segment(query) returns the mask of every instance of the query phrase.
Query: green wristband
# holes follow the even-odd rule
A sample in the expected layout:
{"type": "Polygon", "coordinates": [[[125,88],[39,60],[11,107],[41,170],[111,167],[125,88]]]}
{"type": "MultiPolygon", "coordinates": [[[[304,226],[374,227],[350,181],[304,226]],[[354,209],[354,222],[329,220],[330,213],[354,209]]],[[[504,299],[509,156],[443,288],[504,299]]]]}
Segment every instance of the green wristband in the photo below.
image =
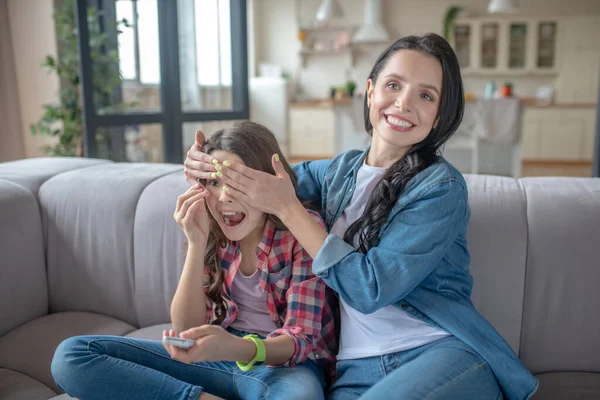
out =
{"type": "Polygon", "coordinates": [[[263,341],[255,334],[243,336],[243,339],[250,340],[254,342],[256,346],[256,354],[248,363],[244,363],[239,361],[236,362],[237,366],[243,371],[250,371],[263,364],[266,358],[266,350],[263,341]]]}

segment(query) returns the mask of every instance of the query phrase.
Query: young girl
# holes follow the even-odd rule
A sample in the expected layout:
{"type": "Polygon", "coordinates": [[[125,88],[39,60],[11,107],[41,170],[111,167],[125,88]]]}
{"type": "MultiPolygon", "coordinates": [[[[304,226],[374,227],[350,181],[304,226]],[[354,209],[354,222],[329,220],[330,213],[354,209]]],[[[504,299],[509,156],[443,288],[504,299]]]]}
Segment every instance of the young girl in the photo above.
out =
{"type": "MultiPolygon", "coordinates": [[[[172,330],[163,332],[164,336],[178,336],[196,341],[188,351],[162,342],[110,336],[86,336],[67,339],[57,348],[52,365],[52,373],[58,385],[69,394],[82,399],[209,399],[213,395],[227,399],[324,399],[324,387],[330,376],[324,376],[323,369],[334,372],[335,334],[333,315],[325,283],[311,272],[311,257],[278,218],[230,196],[230,190],[218,180],[222,176],[220,164],[213,173],[178,198],[174,218],[182,228],[188,240],[187,256],[179,284],[171,305],[172,330]]],[[[203,151],[226,166],[225,160],[267,173],[274,173],[270,160],[271,154],[281,154],[275,136],[261,125],[245,122],[213,134],[204,146],[203,151]]],[[[287,171],[292,186],[296,177],[282,156],[277,163],[287,171]]],[[[323,226],[318,215],[308,212],[315,224],[323,226]]]]}
{"type": "MultiPolygon", "coordinates": [[[[470,215],[466,184],[461,174],[439,155],[440,149],[461,123],[464,106],[463,89],[457,58],[449,44],[438,35],[430,34],[422,37],[410,36],[398,40],[381,54],[368,77],[364,108],[366,130],[373,140],[366,151],[349,151],[329,160],[302,163],[294,167],[298,180],[296,192],[282,164],[274,160],[276,177],[232,162],[223,167],[220,182],[230,187],[231,196],[279,217],[314,259],[312,271],[338,293],[341,305],[341,333],[337,367],[338,379],[331,390],[330,399],[496,399],[528,399],[536,391],[538,383],[492,326],[475,310],[470,299],[472,286],[466,235],[470,215]],[[297,198],[320,203],[329,233],[313,221],[297,198]]],[[[203,139],[200,134],[186,161],[186,177],[192,182],[214,168],[197,146],[203,139]]]]}

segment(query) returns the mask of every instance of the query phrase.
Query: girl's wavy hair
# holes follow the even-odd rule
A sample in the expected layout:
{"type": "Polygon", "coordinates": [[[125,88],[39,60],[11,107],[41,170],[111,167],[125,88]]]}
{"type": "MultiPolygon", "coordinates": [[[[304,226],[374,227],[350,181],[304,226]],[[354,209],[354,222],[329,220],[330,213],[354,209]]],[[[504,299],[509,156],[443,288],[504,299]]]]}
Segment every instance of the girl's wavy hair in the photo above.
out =
{"type": "MultiPolygon", "coordinates": [[[[278,154],[283,167],[289,175],[294,186],[296,188],[297,178],[284,156],[274,135],[265,127],[257,123],[247,121],[238,123],[229,128],[218,130],[207,139],[203,148],[204,153],[210,154],[218,150],[225,151],[235,154],[241,158],[246,166],[253,169],[275,174],[271,161],[273,154],[278,154]]],[[[228,241],[219,226],[210,213],[211,229],[208,239],[204,262],[209,272],[207,294],[210,300],[216,305],[215,309],[216,319],[213,323],[220,325],[226,316],[227,306],[223,299],[222,294],[224,279],[224,275],[218,255],[218,246],[225,245],[228,241]]],[[[286,229],[282,222],[275,215],[267,214],[267,219],[280,229],[286,229]]],[[[206,180],[202,183],[206,185],[206,180]]]]}
{"type": "MultiPolygon", "coordinates": [[[[347,229],[344,240],[350,244],[358,244],[358,250],[365,253],[371,248],[378,245],[382,228],[409,180],[438,160],[440,155],[440,149],[455,132],[461,123],[464,110],[464,99],[462,79],[457,58],[453,50],[446,40],[439,35],[430,33],[423,36],[410,36],[402,38],[393,43],[379,56],[368,77],[374,85],[389,59],[397,52],[403,50],[415,50],[434,57],[441,63],[443,77],[441,98],[435,126],[424,140],[414,145],[406,155],[389,167],[371,194],[366,206],[364,214],[347,229]]],[[[364,111],[365,130],[372,137],[373,127],[371,123],[367,96],[365,92],[364,111]]]]}

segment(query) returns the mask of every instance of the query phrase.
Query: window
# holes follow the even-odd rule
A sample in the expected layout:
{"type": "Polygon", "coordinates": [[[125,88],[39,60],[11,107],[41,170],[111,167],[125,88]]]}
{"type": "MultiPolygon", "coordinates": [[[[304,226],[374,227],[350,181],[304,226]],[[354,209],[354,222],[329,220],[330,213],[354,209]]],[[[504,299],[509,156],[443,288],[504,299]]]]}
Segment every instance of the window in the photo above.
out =
{"type": "MultiPolygon", "coordinates": [[[[117,20],[126,19],[131,26],[121,28],[122,33],[118,36],[119,64],[121,73],[124,79],[137,81],[142,84],[156,84],[160,82],[158,30],[157,0],[116,0],[116,14],[117,20]]],[[[184,12],[191,12],[195,19],[194,57],[198,61],[196,68],[197,81],[200,86],[232,86],[231,37],[230,0],[194,0],[192,9],[184,12]]],[[[186,7],[186,2],[179,1],[179,7],[186,7]]]]}
{"type": "Polygon", "coordinates": [[[83,104],[83,118],[85,122],[84,151],[87,157],[107,156],[117,161],[128,159],[180,163],[183,159],[183,144],[188,142],[201,122],[247,120],[249,115],[246,0],[76,0],[83,104]],[[98,24],[89,25],[87,13],[93,7],[98,9],[98,24]],[[101,108],[93,103],[99,89],[109,104],[101,108]],[[106,52],[109,62],[99,65],[91,55],[106,52]],[[111,39],[106,48],[97,45],[97,37],[104,34],[111,39]],[[121,75],[109,81],[102,78],[108,71],[110,76],[121,75]]]}

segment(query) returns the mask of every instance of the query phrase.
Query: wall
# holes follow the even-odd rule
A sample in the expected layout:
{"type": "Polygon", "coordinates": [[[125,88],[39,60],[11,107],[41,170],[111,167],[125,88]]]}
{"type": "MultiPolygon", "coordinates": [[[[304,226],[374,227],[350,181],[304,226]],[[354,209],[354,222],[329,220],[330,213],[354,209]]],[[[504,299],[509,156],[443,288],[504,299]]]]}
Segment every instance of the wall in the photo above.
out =
{"type": "MultiPolygon", "coordinates": [[[[300,43],[296,38],[299,26],[306,26],[316,13],[321,0],[253,0],[253,8],[255,28],[255,61],[257,66],[264,62],[280,64],[285,72],[291,73],[301,88],[301,96],[310,98],[327,97],[330,86],[343,84],[349,77],[358,81],[359,88],[363,88],[372,64],[385,45],[361,45],[355,67],[351,67],[349,59],[346,55],[326,55],[312,56],[308,60],[305,68],[301,67],[298,55],[300,43]]],[[[429,32],[441,33],[443,16],[449,4],[466,7],[474,15],[483,15],[487,13],[488,0],[383,0],[384,24],[392,37],[399,37],[411,34],[423,34],[429,32]]],[[[520,16],[559,16],[600,14],[600,0],[529,0],[520,2],[521,6],[520,16]]],[[[338,0],[345,14],[340,24],[357,26],[361,25],[364,6],[364,0],[338,0]]],[[[524,96],[533,95],[537,86],[552,84],[553,78],[529,77],[527,78],[510,78],[514,83],[517,94],[524,96]]],[[[487,78],[478,78],[466,77],[464,89],[481,93],[487,78]]]]}
{"type": "Polygon", "coordinates": [[[50,74],[40,66],[41,59],[49,54],[56,57],[56,39],[53,18],[53,0],[8,0],[8,11],[17,80],[18,93],[14,95],[20,102],[22,133],[24,141],[26,157],[34,157],[43,155],[41,148],[52,140],[51,138],[31,135],[29,125],[38,121],[43,112],[42,105],[58,101],[59,82],[56,76],[50,74]]]}

